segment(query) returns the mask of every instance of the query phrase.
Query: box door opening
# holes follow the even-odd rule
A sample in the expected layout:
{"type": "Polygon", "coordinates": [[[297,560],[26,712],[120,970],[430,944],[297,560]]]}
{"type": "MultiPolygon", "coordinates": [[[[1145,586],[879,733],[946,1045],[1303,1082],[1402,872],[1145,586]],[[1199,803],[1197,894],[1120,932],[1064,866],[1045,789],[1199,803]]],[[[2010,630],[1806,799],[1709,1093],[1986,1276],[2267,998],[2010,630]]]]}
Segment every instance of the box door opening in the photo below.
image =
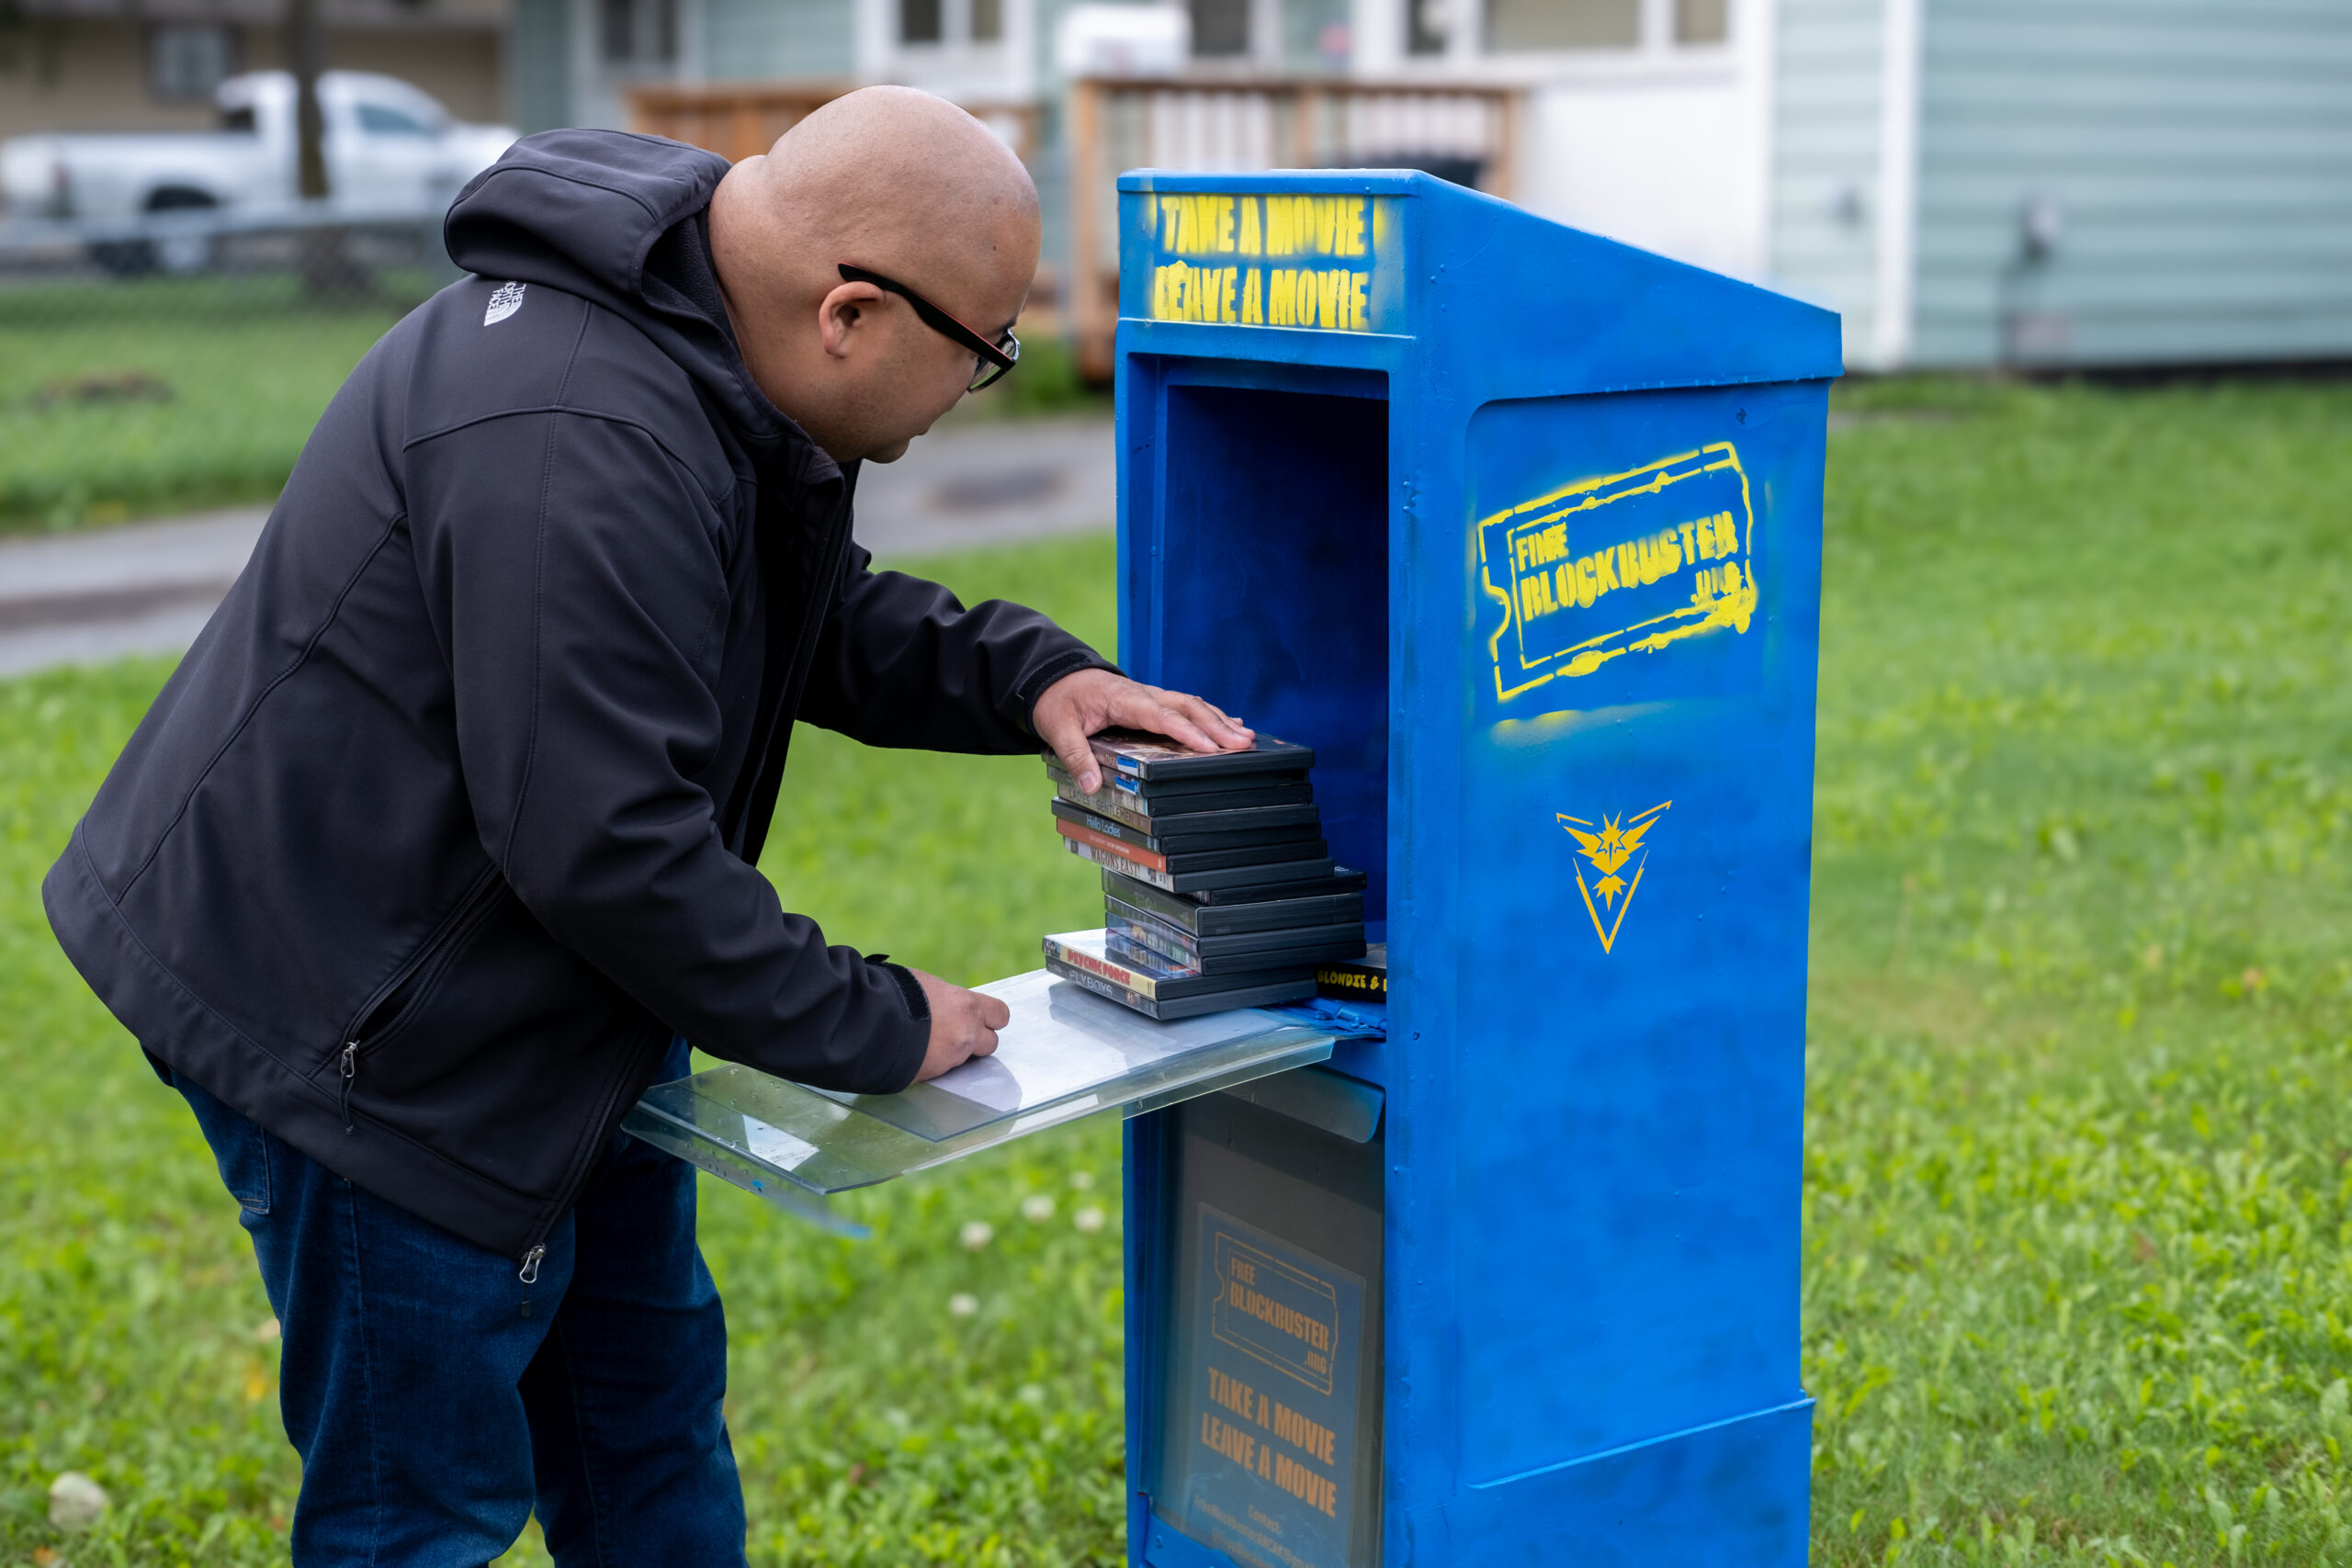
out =
{"type": "Polygon", "coordinates": [[[1333,857],[1368,874],[1367,919],[1385,920],[1388,723],[1386,403],[1382,398],[1177,382],[1164,386],[1155,541],[1159,558],[1148,566],[1148,603],[1132,604],[1148,624],[1150,666],[1159,684],[1201,693],[1260,730],[1316,748],[1315,794],[1333,857]]]}

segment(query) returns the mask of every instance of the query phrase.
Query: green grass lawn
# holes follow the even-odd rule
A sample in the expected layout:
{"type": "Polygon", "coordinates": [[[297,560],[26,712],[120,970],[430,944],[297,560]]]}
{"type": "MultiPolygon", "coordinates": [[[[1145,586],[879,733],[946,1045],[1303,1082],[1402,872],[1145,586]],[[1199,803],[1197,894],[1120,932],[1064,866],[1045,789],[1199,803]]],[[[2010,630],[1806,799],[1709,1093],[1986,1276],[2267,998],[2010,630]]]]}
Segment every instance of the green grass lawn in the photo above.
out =
{"type": "MultiPolygon", "coordinates": [[[[2351,388],[2231,388],[2128,393],[1908,384],[1844,391],[1833,442],[1815,872],[1804,1376],[1817,1399],[1814,1557],[1821,1563],[2352,1564],[2345,1489],[2352,1370],[2352,818],[2351,388]]],[[[277,1427],[267,1312],[233,1216],[191,1125],[50,944],[36,880],[164,671],[141,663],[0,685],[0,1564],[61,1550],[76,1564],[278,1561],[296,1470],[277,1427]],[[94,1537],[61,1540],[42,1520],[47,1483],[68,1467],[96,1474],[117,1503],[94,1537]]],[[[857,1198],[874,1242],[822,1238],[728,1188],[707,1187],[704,1239],[730,1310],[733,1420],[760,1563],[1111,1563],[1121,1536],[1116,1129],[1090,1123],[857,1198]],[[967,1251],[957,1231],[977,1218],[994,1239],[967,1251]]],[[[764,869],[832,934],[971,981],[1032,965],[1035,932],[1088,922],[1092,879],[1044,841],[1035,764],[879,754],[804,730],[764,869]]],[[[1023,596],[1107,642],[1111,551],[1096,540],[933,563],[966,593],[1023,596]]]]}
{"type": "Polygon", "coordinates": [[[195,508],[275,499],[320,412],[367,349],[399,318],[396,305],[323,310],[305,302],[295,276],[144,280],[25,286],[0,290],[0,531],[58,529],[195,508]]]}
{"type": "MultiPolygon", "coordinates": [[[[422,274],[394,274],[384,279],[382,301],[327,309],[306,301],[293,275],[65,282],[0,288],[0,533],[64,529],[208,507],[274,501],[321,412],[363,354],[429,286],[422,274]]],[[[1069,354],[1049,338],[1028,344],[1019,373],[958,412],[958,421],[1107,411],[1108,400],[1080,387],[1069,354]]]]}

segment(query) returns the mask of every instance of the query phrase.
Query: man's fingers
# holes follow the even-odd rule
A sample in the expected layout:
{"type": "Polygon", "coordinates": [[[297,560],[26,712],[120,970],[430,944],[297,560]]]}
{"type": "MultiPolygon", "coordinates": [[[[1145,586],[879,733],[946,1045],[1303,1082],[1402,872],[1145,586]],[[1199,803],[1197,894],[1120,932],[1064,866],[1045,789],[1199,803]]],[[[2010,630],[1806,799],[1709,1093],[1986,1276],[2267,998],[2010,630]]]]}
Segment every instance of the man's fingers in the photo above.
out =
{"type": "Polygon", "coordinates": [[[1171,694],[1162,700],[1189,716],[1205,732],[1219,742],[1220,749],[1239,749],[1249,744],[1254,733],[1205,700],[1186,694],[1171,694]]]}
{"type": "Polygon", "coordinates": [[[999,1044],[999,1038],[992,1030],[982,1032],[981,1036],[973,1045],[970,1054],[970,1057],[980,1057],[993,1055],[999,1044]]]}
{"type": "Polygon", "coordinates": [[[1147,730],[1175,740],[1195,751],[1209,752],[1223,750],[1193,719],[1165,700],[1167,694],[1152,692],[1137,701],[1121,704],[1111,715],[1113,721],[1126,728],[1147,730]]]}
{"type": "Polygon", "coordinates": [[[1101,788],[1100,770],[1094,759],[1089,738],[1082,728],[1075,728],[1074,732],[1055,734],[1047,738],[1063,767],[1081,790],[1090,793],[1101,788]]]}
{"type": "Polygon", "coordinates": [[[982,1023],[992,1032],[1008,1027],[1010,1021],[1010,1008],[1001,998],[975,992],[979,1001],[979,1017],[982,1023]]]}

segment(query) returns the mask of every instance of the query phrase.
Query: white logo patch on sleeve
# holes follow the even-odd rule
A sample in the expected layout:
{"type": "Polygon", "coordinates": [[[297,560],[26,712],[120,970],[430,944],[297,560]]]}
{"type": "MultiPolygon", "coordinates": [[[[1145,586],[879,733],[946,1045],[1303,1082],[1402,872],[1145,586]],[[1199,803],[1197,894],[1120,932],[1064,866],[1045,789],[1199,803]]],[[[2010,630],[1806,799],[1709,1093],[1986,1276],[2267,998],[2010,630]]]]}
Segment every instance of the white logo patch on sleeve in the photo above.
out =
{"type": "Polygon", "coordinates": [[[483,320],[483,325],[488,326],[503,321],[516,313],[522,306],[526,285],[511,281],[500,285],[490,297],[483,320]]]}

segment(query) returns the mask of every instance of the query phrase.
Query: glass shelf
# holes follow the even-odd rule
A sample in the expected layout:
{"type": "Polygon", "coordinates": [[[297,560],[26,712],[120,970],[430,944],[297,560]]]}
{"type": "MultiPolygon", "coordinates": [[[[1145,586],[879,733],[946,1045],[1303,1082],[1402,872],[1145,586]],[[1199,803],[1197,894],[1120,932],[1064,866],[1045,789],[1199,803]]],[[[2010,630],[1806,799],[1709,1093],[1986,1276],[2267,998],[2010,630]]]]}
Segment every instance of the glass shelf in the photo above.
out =
{"type": "Polygon", "coordinates": [[[846,1234],[864,1234],[828,1205],[831,1196],[954,1160],[1069,1121],[1114,1110],[1131,1116],[1328,1058],[1335,1036],[1251,1008],[1159,1023],[1041,970],[977,987],[1005,1001],[1012,1013],[995,1054],[895,1095],[855,1095],[817,1090],[733,1064],[650,1089],[622,1122],[625,1131],[816,1224],[846,1234]]]}

